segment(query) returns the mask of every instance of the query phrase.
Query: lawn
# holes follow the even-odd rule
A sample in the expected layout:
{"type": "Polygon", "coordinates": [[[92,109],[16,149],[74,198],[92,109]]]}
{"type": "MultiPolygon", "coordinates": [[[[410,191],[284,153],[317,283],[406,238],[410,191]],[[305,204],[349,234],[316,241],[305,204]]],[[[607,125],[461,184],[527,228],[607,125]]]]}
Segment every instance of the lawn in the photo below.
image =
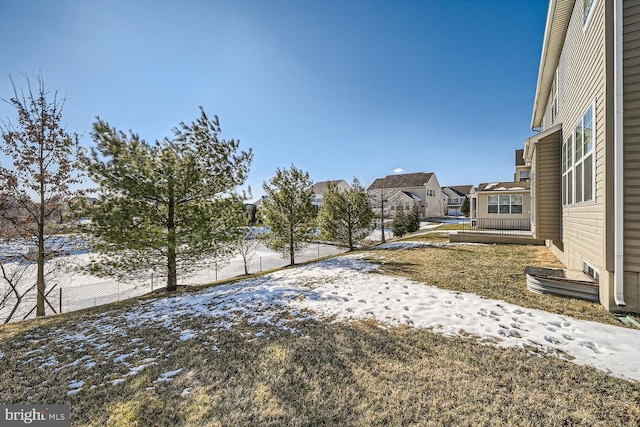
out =
{"type": "MultiPolygon", "coordinates": [[[[561,264],[546,247],[527,245],[481,245],[455,244],[449,245],[445,244],[441,246],[425,247],[402,250],[387,250],[374,252],[370,259],[375,262],[382,263],[381,273],[397,275],[436,286],[457,291],[474,293],[488,298],[499,299],[515,304],[570,316],[580,319],[597,321],[621,326],[615,316],[603,309],[600,304],[581,300],[550,295],[540,295],[527,290],[524,269],[528,266],[563,268],[561,264]]],[[[402,241],[414,240],[441,243],[439,238],[431,240],[426,234],[418,239],[403,239],[402,241]]]]}
{"type": "MultiPolygon", "coordinates": [[[[469,335],[445,337],[429,329],[384,324],[374,320],[340,321],[272,302],[274,291],[288,296],[296,284],[311,289],[318,283],[339,287],[341,280],[314,274],[303,275],[298,267],[238,282],[236,291],[223,286],[196,292],[180,292],[168,298],[134,300],[40,320],[7,325],[0,330],[0,401],[6,403],[70,403],[73,425],[153,426],[284,425],[559,425],[638,425],[640,421],[640,383],[615,378],[599,370],[541,354],[534,355],[522,347],[499,348],[469,335]],[[249,286],[280,279],[282,287],[258,294],[249,286]],[[206,291],[220,292],[214,299],[206,291]]],[[[565,305],[533,294],[517,297],[524,263],[549,263],[544,247],[458,246],[404,250],[368,251],[368,258],[383,263],[380,271],[361,274],[392,281],[398,275],[487,296],[500,291],[523,304],[565,310],[565,305]],[[483,267],[470,261],[480,258],[503,260],[483,267]],[[439,262],[441,270],[451,270],[447,275],[427,266],[439,262]]],[[[591,310],[584,309],[582,317],[593,321],[591,310]]]]}

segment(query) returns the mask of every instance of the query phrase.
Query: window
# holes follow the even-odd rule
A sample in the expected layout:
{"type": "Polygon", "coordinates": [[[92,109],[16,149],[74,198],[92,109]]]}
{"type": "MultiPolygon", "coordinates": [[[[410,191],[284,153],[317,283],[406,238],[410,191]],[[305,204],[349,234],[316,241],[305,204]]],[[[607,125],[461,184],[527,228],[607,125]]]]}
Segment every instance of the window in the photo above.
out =
{"type": "Polygon", "coordinates": [[[583,26],[586,26],[592,14],[596,0],[582,0],[583,6],[583,26]]]}
{"type": "Polygon", "coordinates": [[[515,195],[492,195],[488,196],[488,213],[505,214],[521,214],[523,210],[523,196],[514,194],[515,195]]]}
{"type": "Polygon", "coordinates": [[[519,181],[529,181],[530,177],[530,172],[528,171],[519,171],[519,181]]]}
{"type": "Polygon", "coordinates": [[[585,274],[594,279],[594,280],[597,284],[599,281],[599,271],[590,264],[587,262],[583,260],[583,269],[582,269],[585,274]]]}
{"type": "Polygon", "coordinates": [[[552,82],[550,98],[551,108],[551,123],[554,124],[558,114],[559,103],[558,100],[558,70],[557,67],[554,74],[554,78],[552,82]]]}
{"type": "Polygon", "coordinates": [[[595,160],[595,137],[594,126],[595,106],[593,103],[584,114],[562,147],[562,203],[566,206],[595,200],[595,182],[594,178],[595,160]]]}

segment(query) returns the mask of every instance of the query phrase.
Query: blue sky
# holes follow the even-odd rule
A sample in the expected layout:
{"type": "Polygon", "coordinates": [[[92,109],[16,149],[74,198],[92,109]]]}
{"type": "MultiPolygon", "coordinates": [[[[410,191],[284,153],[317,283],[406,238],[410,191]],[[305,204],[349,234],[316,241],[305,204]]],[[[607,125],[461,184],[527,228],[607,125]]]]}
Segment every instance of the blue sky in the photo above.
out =
{"type": "MultiPolygon", "coordinates": [[[[197,119],[199,106],[220,117],[224,137],[239,139],[243,149],[253,148],[255,154],[248,183],[255,199],[262,194],[262,182],[271,178],[277,169],[293,165],[309,172],[314,181],[357,178],[366,185],[400,167],[408,172],[435,172],[442,186],[513,180],[515,149],[523,147],[523,140],[532,134],[530,123],[548,3],[544,0],[516,0],[328,1],[292,0],[180,1],[0,0],[0,98],[11,97],[10,75],[23,87],[23,72],[34,78],[41,70],[48,88],[67,97],[63,122],[67,128],[83,134],[82,145],[91,147],[91,125],[98,115],[120,130],[133,130],[149,142],[169,135],[178,122],[197,119]]],[[[0,102],[0,118],[16,117],[10,106],[0,102]]]]}

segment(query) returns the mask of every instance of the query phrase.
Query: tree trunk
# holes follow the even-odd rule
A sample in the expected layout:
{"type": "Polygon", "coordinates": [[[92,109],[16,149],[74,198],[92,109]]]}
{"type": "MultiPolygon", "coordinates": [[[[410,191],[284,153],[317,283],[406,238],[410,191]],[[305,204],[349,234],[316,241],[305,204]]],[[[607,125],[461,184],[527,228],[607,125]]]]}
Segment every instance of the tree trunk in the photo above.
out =
{"type": "Polygon", "coordinates": [[[37,243],[38,247],[37,264],[37,296],[36,317],[45,316],[45,282],[44,278],[45,256],[44,234],[45,218],[45,189],[46,191],[44,180],[45,172],[43,147],[44,141],[44,136],[40,146],[39,166],[40,170],[40,195],[40,203],[38,215],[38,230],[37,243]]]}
{"type": "Polygon", "coordinates": [[[386,241],[385,237],[384,222],[384,194],[381,194],[381,206],[380,211],[381,211],[380,215],[381,221],[381,243],[385,243],[386,241]]]}
{"type": "Polygon", "coordinates": [[[294,265],[295,263],[294,250],[294,231],[292,227],[290,230],[289,247],[290,261],[290,265],[294,265]]]}
{"type": "Polygon", "coordinates": [[[175,203],[173,198],[173,194],[170,194],[168,206],[167,237],[167,291],[171,292],[177,290],[177,280],[176,257],[176,248],[175,203]]]}

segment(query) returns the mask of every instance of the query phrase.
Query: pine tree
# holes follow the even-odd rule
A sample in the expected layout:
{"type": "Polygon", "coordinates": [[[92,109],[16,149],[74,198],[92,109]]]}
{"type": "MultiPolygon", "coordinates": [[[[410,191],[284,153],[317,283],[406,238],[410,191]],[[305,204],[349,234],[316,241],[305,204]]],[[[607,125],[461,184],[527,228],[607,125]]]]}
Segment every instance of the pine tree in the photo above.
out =
{"type": "Polygon", "coordinates": [[[270,230],[265,236],[268,247],[274,250],[288,253],[291,265],[295,265],[295,253],[304,248],[312,239],[316,233],[315,220],[315,210],[311,200],[312,194],[312,182],[307,172],[303,172],[292,165],[289,170],[276,169],[276,175],[270,181],[263,184],[263,188],[267,196],[262,205],[261,214],[264,225],[270,230]]]}
{"type": "Polygon", "coordinates": [[[407,216],[405,215],[404,208],[402,204],[398,204],[396,208],[396,212],[394,218],[392,222],[392,231],[396,237],[402,237],[406,233],[407,229],[407,216]]]}
{"type": "Polygon", "coordinates": [[[468,217],[470,212],[470,203],[468,195],[463,201],[460,208],[461,213],[466,217],[468,217]]]}
{"type": "Polygon", "coordinates": [[[9,120],[1,123],[2,138],[4,142],[0,147],[0,152],[13,161],[13,166],[9,168],[0,165],[0,237],[6,240],[21,239],[36,246],[35,259],[37,266],[36,287],[37,291],[36,316],[45,316],[46,288],[45,279],[49,254],[62,248],[51,237],[64,231],[63,213],[67,208],[67,203],[73,195],[72,187],[80,182],[77,175],[75,154],[79,137],[65,130],[61,124],[64,101],[57,98],[57,91],[50,100],[45,89],[43,76],[39,75],[37,79],[37,87],[33,87],[27,75],[27,92],[17,90],[11,79],[14,96],[6,102],[16,108],[18,117],[15,124],[9,120]]]}
{"type": "Polygon", "coordinates": [[[369,203],[369,198],[365,190],[354,177],[351,190],[342,191],[333,183],[329,184],[328,191],[324,194],[322,207],[318,219],[321,233],[324,238],[337,241],[348,246],[349,250],[353,250],[355,245],[370,233],[373,223],[373,212],[369,203]]]}
{"type": "Polygon", "coordinates": [[[406,216],[406,232],[411,233],[418,231],[420,227],[420,213],[418,204],[414,203],[411,209],[406,216]]]}
{"type": "Polygon", "coordinates": [[[239,141],[219,139],[221,131],[218,116],[211,121],[201,107],[201,117],[191,124],[180,123],[171,139],[166,138],[151,145],[132,132],[128,135],[113,128],[99,118],[94,124],[92,136],[97,145],[90,155],[83,155],[82,160],[89,176],[100,186],[100,196],[89,214],[91,221],[87,231],[93,235],[95,250],[104,256],[99,263],[93,264],[93,271],[100,274],[123,276],[134,272],[157,269],[167,275],[167,291],[176,290],[178,273],[187,271],[209,256],[223,257],[233,250],[232,244],[238,231],[238,217],[244,218],[242,199],[234,192],[246,179],[252,157],[252,151],[238,153],[239,141]]]}

